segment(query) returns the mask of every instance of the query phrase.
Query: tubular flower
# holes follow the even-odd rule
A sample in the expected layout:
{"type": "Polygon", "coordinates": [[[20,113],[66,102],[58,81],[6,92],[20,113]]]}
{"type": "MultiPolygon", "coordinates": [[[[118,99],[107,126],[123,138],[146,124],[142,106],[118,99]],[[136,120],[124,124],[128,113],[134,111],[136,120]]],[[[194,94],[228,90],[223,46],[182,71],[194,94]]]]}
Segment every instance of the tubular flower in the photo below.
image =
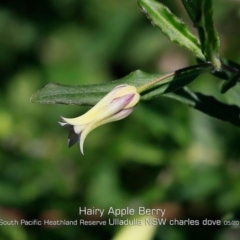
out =
{"type": "Polygon", "coordinates": [[[74,118],[66,118],[62,117],[63,122],[58,123],[69,131],[68,143],[69,147],[70,147],[79,141],[80,150],[83,155],[83,147],[84,141],[87,135],[94,129],[101,125],[111,122],[117,121],[122,119],[126,117],[132,113],[136,104],[139,102],[140,96],[137,91],[136,87],[125,84],[126,85],[120,85],[116,87],[111,91],[104,97],[92,108],[87,112],[81,116],[74,118]]]}

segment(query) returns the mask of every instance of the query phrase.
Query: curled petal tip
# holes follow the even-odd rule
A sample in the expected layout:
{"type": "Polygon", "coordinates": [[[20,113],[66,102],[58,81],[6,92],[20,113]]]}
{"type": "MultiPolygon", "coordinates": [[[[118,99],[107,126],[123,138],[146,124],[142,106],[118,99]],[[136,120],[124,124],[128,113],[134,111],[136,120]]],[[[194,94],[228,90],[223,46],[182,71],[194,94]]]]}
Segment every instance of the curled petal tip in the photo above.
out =
{"type": "Polygon", "coordinates": [[[64,127],[65,124],[66,126],[66,123],[62,122],[58,122],[60,125],[64,127]]]}
{"type": "Polygon", "coordinates": [[[80,152],[81,152],[83,156],[84,154],[83,143],[82,145],[80,141],[79,145],[80,152]]]}

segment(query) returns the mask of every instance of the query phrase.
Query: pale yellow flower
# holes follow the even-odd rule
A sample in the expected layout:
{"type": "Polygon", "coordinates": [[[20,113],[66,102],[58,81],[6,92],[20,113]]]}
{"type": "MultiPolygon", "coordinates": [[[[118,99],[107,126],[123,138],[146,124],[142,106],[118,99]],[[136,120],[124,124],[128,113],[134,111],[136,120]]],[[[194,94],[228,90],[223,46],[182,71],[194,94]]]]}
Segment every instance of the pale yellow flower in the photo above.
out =
{"type": "Polygon", "coordinates": [[[79,141],[80,149],[83,155],[83,147],[84,141],[89,132],[101,125],[111,122],[117,121],[122,119],[126,117],[131,114],[139,100],[140,96],[137,91],[136,87],[125,84],[116,87],[111,91],[104,97],[92,108],[87,112],[81,116],[74,118],[66,118],[62,117],[63,122],[59,122],[61,126],[62,126],[69,130],[69,134],[68,143],[69,147],[70,147],[79,141]]]}

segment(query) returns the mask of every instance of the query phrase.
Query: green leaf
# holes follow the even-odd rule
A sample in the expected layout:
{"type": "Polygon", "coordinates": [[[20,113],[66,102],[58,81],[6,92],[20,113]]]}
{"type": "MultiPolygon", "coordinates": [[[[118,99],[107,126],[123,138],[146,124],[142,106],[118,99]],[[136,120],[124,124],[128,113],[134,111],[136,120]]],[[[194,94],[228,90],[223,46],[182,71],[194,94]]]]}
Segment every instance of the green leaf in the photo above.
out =
{"type": "Polygon", "coordinates": [[[149,74],[139,70],[138,70],[131,73],[125,77],[119,80],[104,84],[80,85],[68,85],[58,84],[52,83],[47,85],[31,96],[30,101],[34,103],[49,104],[69,104],[86,106],[90,106],[94,105],[109,92],[115,87],[122,84],[129,84],[138,87],[144,84],[149,81],[152,81],[158,78],[163,76],[165,74],[149,74]]]}
{"type": "Polygon", "coordinates": [[[201,2],[202,4],[201,0],[182,0],[182,2],[190,17],[193,22],[194,23],[199,22],[201,18],[201,2]]]}
{"type": "Polygon", "coordinates": [[[207,96],[201,93],[193,92],[186,88],[182,88],[172,93],[164,95],[164,96],[168,97],[173,98],[198,110],[212,117],[225,121],[229,122],[237,126],[240,126],[240,107],[239,107],[235,105],[230,105],[223,103],[219,101],[215,98],[211,96],[207,96]]]}
{"type": "Polygon", "coordinates": [[[167,36],[170,40],[187,49],[195,53],[196,56],[202,59],[205,59],[201,51],[201,48],[195,35],[193,35],[189,29],[181,20],[171,13],[169,9],[164,5],[153,0],[138,0],[138,2],[143,11],[147,14],[147,17],[151,20],[153,25],[157,26],[162,32],[165,36],[167,36]]]}
{"type": "Polygon", "coordinates": [[[164,80],[167,82],[160,82],[161,85],[155,85],[155,87],[151,89],[150,89],[143,94],[142,95],[141,99],[144,100],[149,100],[158,96],[172,92],[176,90],[185,86],[194,80],[198,75],[203,73],[205,72],[209,72],[210,70],[211,65],[207,63],[200,66],[200,64],[196,69],[196,66],[194,66],[178,70],[175,72],[175,76],[172,78],[167,79],[169,80],[164,80]]]}
{"type": "Polygon", "coordinates": [[[37,92],[31,97],[30,101],[35,103],[50,104],[73,104],[77,105],[90,106],[94,105],[110,91],[115,87],[122,84],[127,84],[132,85],[138,88],[153,82],[160,78],[162,80],[155,84],[154,84],[153,88],[141,93],[143,100],[147,100],[162,94],[173,91],[179,88],[184,86],[195,79],[199,74],[210,70],[211,65],[207,64],[202,64],[175,71],[173,76],[163,79],[170,74],[149,74],[139,70],[131,73],[125,77],[119,80],[104,84],[84,85],[74,85],[72,86],[52,83],[47,85],[42,89],[37,92]]]}
{"type": "Polygon", "coordinates": [[[195,26],[198,30],[199,35],[201,44],[202,52],[208,61],[211,61],[218,70],[220,69],[221,65],[221,63],[219,57],[219,46],[220,44],[218,35],[214,27],[213,20],[212,0],[182,0],[182,2],[195,26]]]}
{"type": "Polygon", "coordinates": [[[221,88],[221,93],[223,94],[225,93],[230,89],[236,85],[240,78],[240,72],[237,72],[237,73],[233,75],[230,79],[224,82],[221,88]]]}

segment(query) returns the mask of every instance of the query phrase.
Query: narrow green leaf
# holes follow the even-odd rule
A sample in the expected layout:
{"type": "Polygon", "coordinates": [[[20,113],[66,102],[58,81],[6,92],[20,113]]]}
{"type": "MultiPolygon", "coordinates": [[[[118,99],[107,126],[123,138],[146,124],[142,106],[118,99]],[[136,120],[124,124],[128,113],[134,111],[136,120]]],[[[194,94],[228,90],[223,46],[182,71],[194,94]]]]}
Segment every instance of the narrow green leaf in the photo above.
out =
{"type": "Polygon", "coordinates": [[[229,122],[237,126],[240,126],[240,107],[239,107],[235,105],[230,105],[223,103],[219,101],[215,98],[211,96],[207,96],[201,93],[199,93],[193,92],[186,88],[183,88],[178,90],[173,93],[170,93],[163,96],[173,98],[198,110],[212,117],[225,121],[229,122]]]}
{"type": "MultiPolygon", "coordinates": [[[[58,84],[49,84],[34,94],[33,95],[30,100],[32,102],[46,104],[73,104],[77,105],[90,106],[94,105],[103,97],[110,91],[115,87],[122,84],[127,84],[132,85],[138,88],[153,82],[157,79],[161,79],[163,76],[167,76],[170,74],[149,74],[139,70],[131,73],[125,77],[119,80],[104,84],[84,85],[77,85],[73,86],[58,84]]],[[[208,71],[210,71],[211,65],[207,64],[202,64],[178,70],[174,74],[174,76],[169,77],[160,81],[153,86],[153,88],[141,93],[143,100],[147,100],[159,95],[176,90],[177,89],[184,86],[195,79],[199,74],[208,71]]]]}
{"type": "MultiPolygon", "coordinates": [[[[50,83],[32,95],[30,99],[30,102],[34,103],[47,104],[61,104],[74,105],[91,106],[93,105],[105,95],[107,94],[109,87],[109,85],[105,84],[105,90],[100,84],[98,85],[69,85],[54,83],[50,83]]],[[[114,86],[113,84],[112,89],[114,86]]]]}
{"type": "Polygon", "coordinates": [[[58,84],[52,83],[47,85],[32,95],[30,101],[34,103],[49,104],[70,104],[75,105],[90,106],[94,105],[110,91],[115,87],[122,84],[129,84],[138,87],[145,84],[149,81],[152,81],[164,75],[165,74],[149,74],[139,70],[138,70],[131,73],[122,79],[104,84],[82,85],[68,85],[58,84]]]}
{"type": "Polygon", "coordinates": [[[221,88],[221,93],[223,94],[225,93],[230,89],[236,85],[240,78],[240,72],[237,72],[237,73],[233,75],[230,79],[224,82],[221,88]]]}
{"type": "Polygon", "coordinates": [[[182,2],[190,17],[193,22],[194,23],[199,22],[201,18],[201,0],[182,0],[182,2]]]}
{"type": "Polygon", "coordinates": [[[214,27],[213,20],[212,0],[182,0],[182,2],[195,26],[198,30],[199,35],[201,44],[202,51],[207,60],[212,62],[216,68],[216,69],[220,70],[221,64],[219,57],[219,46],[220,44],[218,35],[214,27]]]}
{"type": "Polygon", "coordinates": [[[147,14],[147,17],[151,20],[153,25],[157,26],[162,32],[166,36],[172,41],[185,48],[195,53],[196,56],[202,59],[205,59],[201,51],[201,48],[195,35],[193,35],[187,26],[181,20],[171,13],[171,11],[164,5],[153,0],[138,0],[139,5],[143,11],[147,14]]]}

